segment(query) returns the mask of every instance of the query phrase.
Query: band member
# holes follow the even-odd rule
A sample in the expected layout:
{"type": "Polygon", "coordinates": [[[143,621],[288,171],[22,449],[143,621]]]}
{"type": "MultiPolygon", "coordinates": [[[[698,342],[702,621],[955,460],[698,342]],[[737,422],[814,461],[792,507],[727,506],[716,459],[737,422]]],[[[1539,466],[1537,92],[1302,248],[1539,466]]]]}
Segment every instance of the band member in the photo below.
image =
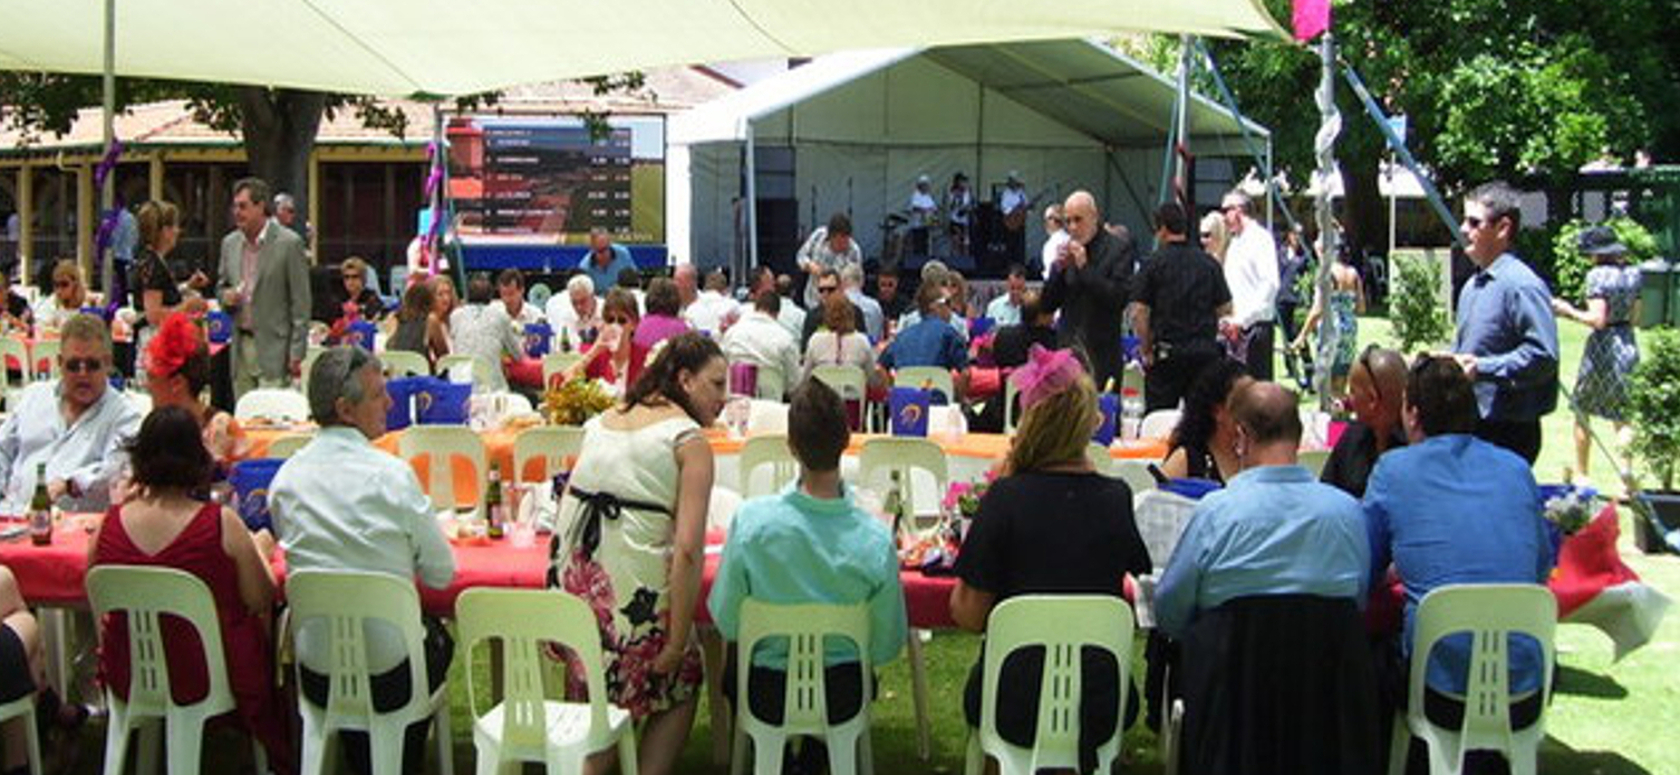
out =
{"type": "Polygon", "coordinates": [[[923,174],[918,177],[908,203],[911,246],[912,255],[930,256],[930,227],[937,221],[938,205],[931,193],[931,182],[929,176],[923,174]]]}
{"type": "Polygon", "coordinates": [[[1005,186],[999,196],[998,204],[1005,230],[1007,263],[1024,263],[1025,235],[1025,228],[1030,202],[1023,182],[1018,172],[1013,170],[1008,173],[1005,186]]]}
{"type": "Polygon", "coordinates": [[[964,173],[959,172],[954,175],[945,203],[948,222],[947,230],[951,246],[951,254],[955,256],[965,256],[969,254],[971,217],[975,202],[967,177],[964,173]]]}

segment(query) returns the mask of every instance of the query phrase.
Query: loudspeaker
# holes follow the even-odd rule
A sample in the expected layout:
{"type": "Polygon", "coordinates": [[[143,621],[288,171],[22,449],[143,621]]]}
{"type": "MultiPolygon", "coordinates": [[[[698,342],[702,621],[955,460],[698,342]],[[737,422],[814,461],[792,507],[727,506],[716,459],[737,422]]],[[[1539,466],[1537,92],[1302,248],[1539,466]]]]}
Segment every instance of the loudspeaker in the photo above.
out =
{"type": "Polygon", "coordinates": [[[777,273],[788,273],[798,276],[795,256],[801,245],[798,224],[798,200],[793,198],[760,199],[756,203],[756,216],[759,264],[771,266],[777,273]]]}

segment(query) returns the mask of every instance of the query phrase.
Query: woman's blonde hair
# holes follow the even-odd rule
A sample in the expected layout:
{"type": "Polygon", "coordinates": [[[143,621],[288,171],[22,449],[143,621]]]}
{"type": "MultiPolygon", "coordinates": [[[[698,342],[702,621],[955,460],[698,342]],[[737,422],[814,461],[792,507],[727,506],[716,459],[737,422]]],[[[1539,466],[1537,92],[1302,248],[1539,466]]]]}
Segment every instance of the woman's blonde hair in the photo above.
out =
{"type": "Polygon", "coordinates": [[[1043,399],[1026,410],[1019,425],[1004,466],[1004,474],[1024,473],[1044,469],[1051,466],[1076,462],[1084,459],[1093,433],[1101,419],[1095,386],[1089,376],[1081,376],[1076,382],[1060,392],[1043,399]]]}
{"type": "Polygon", "coordinates": [[[1200,223],[1200,232],[1209,236],[1202,239],[1202,248],[1208,253],[1223,262],[1229,243],[1229,233],[1221,213],[1216,211],[1207,213],[1200,223]]]}
{"type": "Polygon", "coordinates": [[[180,226],[180,211],[175,205],[167,201],[157,200],[150,200],[140,206],[136,216],[141,244],[146,247],[155,249],[164,226],[180,226]]]}

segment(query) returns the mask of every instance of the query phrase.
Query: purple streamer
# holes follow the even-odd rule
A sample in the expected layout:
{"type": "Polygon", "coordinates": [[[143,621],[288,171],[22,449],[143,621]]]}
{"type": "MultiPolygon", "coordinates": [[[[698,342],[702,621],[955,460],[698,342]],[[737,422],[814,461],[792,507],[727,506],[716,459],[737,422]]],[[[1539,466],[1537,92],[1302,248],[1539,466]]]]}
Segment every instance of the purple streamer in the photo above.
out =
{"type": "MultiPolygon", "coordinates": [[[[109,325],[127,297],[126,288],[127,265],[113,257],[112,285],[109,289],[108,302],[103,311],[103,317],[109,325]]],[[[114,232],[120,221],[123,203],[120,197],[114,198],[112,208],[103,213],[96,235],[96,255],[102,256],[111,244],[114,232]]],[[[123,149],[122,141],[114,137],[94,172],[95,188],[102,188],[107,178],[114,173],[123,149]]]]}

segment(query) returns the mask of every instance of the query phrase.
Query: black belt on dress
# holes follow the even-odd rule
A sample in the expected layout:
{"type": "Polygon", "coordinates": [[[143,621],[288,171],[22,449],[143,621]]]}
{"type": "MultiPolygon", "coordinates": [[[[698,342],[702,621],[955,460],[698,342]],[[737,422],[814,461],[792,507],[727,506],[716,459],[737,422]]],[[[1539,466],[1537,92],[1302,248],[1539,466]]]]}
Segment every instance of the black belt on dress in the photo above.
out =
{"type": "Polygon", "coordinates": [[[602,519],[617,520],[625,508],[650,511],[672,516],[669,508],[665,505],[622,499],[611,493],[592,493],[572,486],[568,492],[582,503],[582,512],[573,525],[568,537],[571,544],[580,548],[586,558],[591,557],[599,544],[602,519]]]}

